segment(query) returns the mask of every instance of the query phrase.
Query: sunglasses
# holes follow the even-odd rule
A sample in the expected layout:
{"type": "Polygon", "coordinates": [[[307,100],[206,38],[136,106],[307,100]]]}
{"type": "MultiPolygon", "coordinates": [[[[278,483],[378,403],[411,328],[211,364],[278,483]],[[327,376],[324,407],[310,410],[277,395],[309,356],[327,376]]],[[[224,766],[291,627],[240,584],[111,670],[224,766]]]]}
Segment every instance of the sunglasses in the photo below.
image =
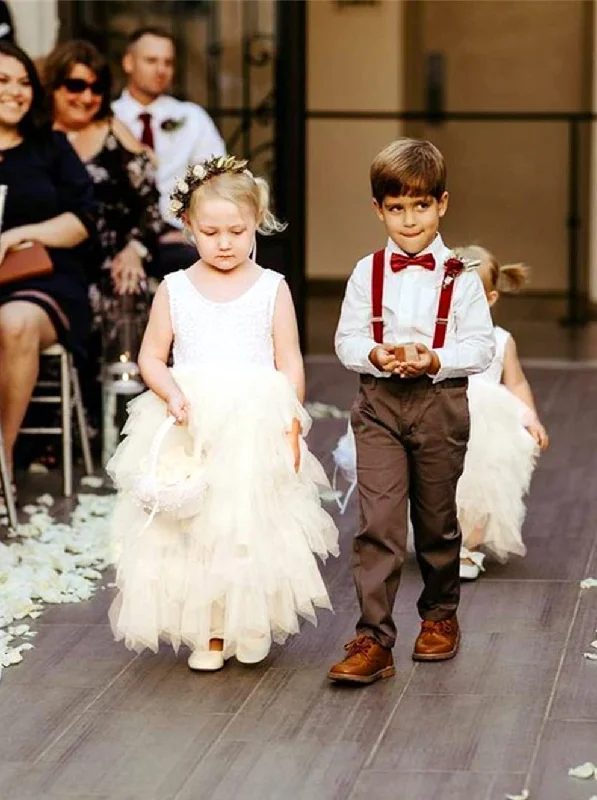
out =
{"type": "Polygon", "coordinates": [[[68,92],[75,94],[82,94],[85,90],[90,89],[92,93],[97,96],[102,95],[105,89],[105,86],[103,82],[99,80],[90,83],[83,79],[79,78],[66,78],[62,80],[61,85],[65,87],[68,92]]]}

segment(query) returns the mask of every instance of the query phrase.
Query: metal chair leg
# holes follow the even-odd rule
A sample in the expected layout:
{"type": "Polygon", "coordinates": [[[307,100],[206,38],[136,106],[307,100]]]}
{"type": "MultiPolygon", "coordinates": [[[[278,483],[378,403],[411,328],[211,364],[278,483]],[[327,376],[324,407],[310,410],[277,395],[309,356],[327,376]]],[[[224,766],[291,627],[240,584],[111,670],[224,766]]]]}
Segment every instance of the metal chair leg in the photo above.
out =
{"type": "Polygon", "coordinates": [[[61,402],[63,466],[63,495],[68,498],[72,496],[73,471],[72,456],[72,405],[69,360],[69,356],[65,349],[60,356],[61,384],[61,402]]]}
{"type": "Polygon", "coordinates": [[[4,442],[1,429],[0,430],[0,483],[3,493],[9,521],[9,526],[14,530],[16,530],[18,522],[12,487],[4,445],[4,442]]]}
{"type": "Polygon", "coordinates": [[[73,362],[72,356],[69,355],[71,380],[75,411],[77,418],[80,439],[86,475],[92,475],[94,470],[86,422],[85,413],[77,370],[73,362]]]}

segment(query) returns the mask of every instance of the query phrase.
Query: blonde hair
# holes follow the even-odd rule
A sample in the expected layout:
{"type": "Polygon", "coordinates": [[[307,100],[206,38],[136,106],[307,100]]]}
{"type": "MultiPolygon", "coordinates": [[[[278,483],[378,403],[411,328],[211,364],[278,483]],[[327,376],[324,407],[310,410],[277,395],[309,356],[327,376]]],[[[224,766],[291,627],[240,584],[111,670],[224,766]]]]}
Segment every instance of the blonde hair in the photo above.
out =
{"type": "Polygon", "coordinates": [[[190,200],[189,211],[193,213],[201,199],[208,198],[216,198],[229,201],[237,205],[246,205],[251,209],[257,222],[257,231],[264,235],[271,235],[282,231],[288,226],[278,220],[270,208],[270,191],[268,183],[262,178],[256,178],[247,172],[223,172],[212,177],[200,184],[192,193],[190,200]]]}
{"type": "Polygon", "coordinates": [[[396,196],[433,197],[439,201],[446,189],[446,167],[444,158],[438,148],[429,141],[406,138],[401,138],[389,144],[375,157],[370,170],[370,179],[372,195],[380,206],[386,196],[396,196]]]}
{"type": "Polygon", "coordinates": [[[471,245],[464,247],[456,248],[454,252],[460,259],[467,261],[478,262],[477,270],[482,280],[486,292],[495,291],[499,293],[515,293],[521,290],[528,280],[529,270],[523,263],[501,264],[492,253],[483,247],[476,245],[471,245]]]}

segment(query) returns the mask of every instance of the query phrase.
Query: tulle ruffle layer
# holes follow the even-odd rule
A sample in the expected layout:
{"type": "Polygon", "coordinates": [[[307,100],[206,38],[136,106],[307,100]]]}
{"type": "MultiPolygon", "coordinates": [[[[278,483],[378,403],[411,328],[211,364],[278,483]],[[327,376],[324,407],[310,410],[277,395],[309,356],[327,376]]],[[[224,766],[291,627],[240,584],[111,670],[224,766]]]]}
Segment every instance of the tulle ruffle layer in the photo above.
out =
{"type": "Polygon", "coordinates": [[[321,508],[317,485],[327,486],[327,477],[303,441],[299,473],[294,472],[292,453],[284,433],[298,417],[306,434],[311,422],[284,375],[266,368],[172,370],[190,405],[189,426],[172,428],[162,447],[159,460],[161,471],[173,468],[181,452],[195,459],[207,487],[196,516],[181,520],[159,512],[148,526],[148,512],[133,502],[129,490],[166,414],[165,404],[150,391],[130,403],[125,439],[107,466],[120,493],[113,524],[119,555],[117,578],[119,593],[109,614],[115,635],[133,649],[158,648],[160,640],[169,641],[176,649],[183,641],[193,649],[207,649],[210,637],[224,638],[226,657],[234,655],[239,644],[270,637],[279,643],[299,630],[299,616],[316,623],[315,609],[331,607],[314,555],[338,554],[338,534],[331,517],[321,508]]]}
{"type": "Polygon", "coordinates": [[[502,386],[483,381],[471,381],[468,390],[471,424],[471,430],[464,471],[457,488],[458,517],[462,528],[464,546],[471,547],[481,545],[502,561],[512,554],[523,556],[526,552],[521,533],[525,512],[524,498],[528,491],[539,449],[523,424],[529,413],[525,405],[502,386]]]}

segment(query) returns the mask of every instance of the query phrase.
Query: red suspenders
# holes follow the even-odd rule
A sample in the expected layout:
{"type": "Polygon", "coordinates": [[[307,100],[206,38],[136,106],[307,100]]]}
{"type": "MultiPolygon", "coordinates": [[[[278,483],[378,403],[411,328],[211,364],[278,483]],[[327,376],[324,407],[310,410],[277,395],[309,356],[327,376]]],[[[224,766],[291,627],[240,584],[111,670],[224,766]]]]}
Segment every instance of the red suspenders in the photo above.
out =
{"type": "MultiPolygon", "coordinates": [[[[454,279],[462,272],[463,264],[457,259],[451,258],[446,261],[444,266],[445,270],[439,300],[432,347],[434,349],[443,347],[445,341],[454,288],[454,279]]],[[[372,311],[372,327],[373,339],[378,344],[383,344],[383,290],[384,280],[385,250],[381,249],[373,254],[373,263],[371,289],[372,311]]]]}
{"type": "Polygon", "coordinates": [[[372,329],[374,341],[378,344],[383,344],[383,291],[385,250],[383,249],[373,253],[373,262],[371,292],[372,308],[372,329]]]}

